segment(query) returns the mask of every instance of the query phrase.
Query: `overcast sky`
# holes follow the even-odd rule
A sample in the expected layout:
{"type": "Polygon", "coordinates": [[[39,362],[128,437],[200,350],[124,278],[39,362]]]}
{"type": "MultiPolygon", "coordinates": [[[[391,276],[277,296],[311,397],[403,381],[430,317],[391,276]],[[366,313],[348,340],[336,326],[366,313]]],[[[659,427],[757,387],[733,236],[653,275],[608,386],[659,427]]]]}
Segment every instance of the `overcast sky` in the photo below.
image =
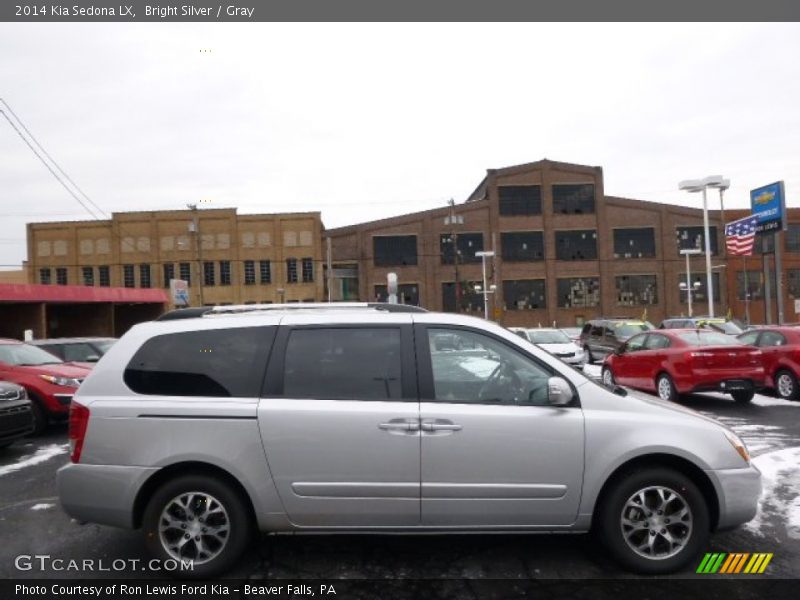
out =
{"type": "MultiPolygon", "coordinates": [[[[431,24],[0,24],[0,94],[76,183],[106,212],[182,208],[188,203],[210,199],[212,207],[237,207],[240,213],[321,210],[326,228],[446,205],[449,197],[463,202],[487,170],[546,158],[604,167],[606,194],[688,205],[700,198],[677,191],[678,180],[720,173],[733,181],[725,205],[745,207],[749,189],[780,179],[785,179],[789,204],[797,207],[800,191],[800,28],[799,24],[732,25],[431,24]]],[[[0,117],[0,265],[19,265],[26,257],[25,222],[91,218],[34,156],[4,118],[0,117]]]]}

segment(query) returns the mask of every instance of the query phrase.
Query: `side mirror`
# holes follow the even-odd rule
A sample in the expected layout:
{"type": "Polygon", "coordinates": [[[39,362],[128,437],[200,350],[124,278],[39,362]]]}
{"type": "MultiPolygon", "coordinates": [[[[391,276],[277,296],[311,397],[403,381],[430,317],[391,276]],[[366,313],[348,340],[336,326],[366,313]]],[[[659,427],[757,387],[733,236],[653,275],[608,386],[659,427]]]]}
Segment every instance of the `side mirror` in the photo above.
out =
{"type": "Polygon", "coordinates": [[[614,349],[614,355],[620,356],[621,355],[625,353],[625,351],[626,346],[622,345],[614,349]]]}
{"type": "Polygon", "coordinates": [[[572,389],[565,379],[558,377],[550,377],[548,380],[548,400],[550,405],[557,406],[564,406],[569,404],[572,400],[574,396],[572,389]]]}

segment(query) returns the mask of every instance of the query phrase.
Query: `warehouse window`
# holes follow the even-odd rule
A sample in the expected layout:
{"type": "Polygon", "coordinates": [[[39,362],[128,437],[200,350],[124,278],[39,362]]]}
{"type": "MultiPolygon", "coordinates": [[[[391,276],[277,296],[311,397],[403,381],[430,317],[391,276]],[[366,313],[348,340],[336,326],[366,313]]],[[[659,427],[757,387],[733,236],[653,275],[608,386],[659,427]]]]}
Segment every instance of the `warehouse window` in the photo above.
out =
{"type": "Polygon", "coordinates": [[[189,263],[183,262],[179,264],[180,279],[187,282],[187,285],[191,285],[191,264],[189,263]]]}
{"type": "Polygon", "coordinates": [[[204,278],[203,282],[205,286],[216,286],[215,262],[203,262],[204,278]]]}
{"type": "Polygon", "coordinates": [[[243,264],[244,272],[244,285],[254,285],[256,280],[255,275],[255,261],[251,260],[245,260],[243,264]]]}
{"type": "Polygon", "coordinates": [[[656,275],[625,275],[616,277],[616,283],[617,305],[624,306],[653,305],[658,304],[656,275]]]}
{"type": "Polygon", "coordinates": [[[130,264],[125,264],[127,265],[123,265],[123,283],[124,287],[129,288],[135,288],[135,274],[134,265],[130,264]]]}
{"type": "Polygon", "coordinates": [[[745,299],[745,288],[747,288],[748,296],[749,300],[761,299],[763,294],[763,273],[760,271],[747,271],[745,276],[745,271],[736,271],[737,287],[737,297],[740,301],[745,299]],[[745,287],[745,280],[747,284],[745,287]]]}
{"type": "MultiPolygon", "coordinates": [[[[414,305],[419,306],[419,288],[417,284],[398,284],[397,301],[400,304],[414,305]]],[[[374,285],[374,297],[376,302],[388,302],[388,292],[387,285],[379,285],[374,285]]]]}
{"type": "Polygon", "coordinates": [[[800,298],[800,269],[789,269],[785,272],[787,273],[786,279],[788,292],[791,297],[796,298],[800,298]]]}
{"type": "MultiPolygon", "coordinates": [[[[461,233],[456,236],[458,249],[458,260],[459,264],[472,263],[480,263],[482,259],[474,254],[483,250],[483,233],[461,233]]],[[[454,264],[453,243],[453,236],[450,234],[440,234],[440,242],[441,264],[454,264]]]]}
{"type": "Polygon", "coordinates": [[[528,185],[526,186],[498,186],[499,206],[499,211],[501,216],[517,216],[542,215],[541,186],[537,185],[528,185]]]}
{"type": "Polygon", "coordinates": [[[230,261],[219,261],[220,275],[220,285],[226,286],[231,285],[231,265],[230,261]]]}
{"type": "Polygon", "coordinates": [[[288,258],[290,259],[286,259],[287,275],[287,283],[298,283],[297,259],[293,258],[288,258]]]}
{"type": "MultiPolygon", "coordinates": [[[[696,249],[705,250],[704,226],[690,226],[688,227],[680,227],[676,228],[676,234],[678,242],[678,250],[689,249],[696,249]]],[[[717,228],[713,226],[709,228],[710,234],[710,244],[712,256],[718,254],[717,239],[717,228]]]]}
{"type": "Polygon", "coordinates": [[[93,267],[82,267],[83,285],[86,286],[94,286],[94,271],[93,267]]]}
{"type": "Polygon", "coordinates": [[[614,258],[652,258],[656,256],[655,241],[655,230],[652,228],[630,228],[626,229],[614,229],[614,258]]]}
{"type": "Polygon", "coordinates": [[[39,280],[41,284],[47,285],[51,284],[51,268],[39,268],[39,280]]]}
{"type": "MultiPolygon", "coordinates": [[[[479,292],[475,291],[476,286],[480,286],[479,282],[471,281],[467,281],[459,283],[459,299],[458,304],[459,308],[458,312],[483,312],[483,295],[479,292]]],[[[442,286],[443,311],[448,312],[456,312],[456,285],[452,282],[444,282],[442,286]]]]}
{"type": "Polygon", "coordinates": [[[407,235],[405,236],[377,236],[373,237],[373,252],[374,256],[373,260],[375,266],[394,266],[417,265],[417,235],[407,235]]]}
{"type": "Polygon", "coordinates": [[[259,260],[260,278],[260,284],[267,284],[271,283],[271,264],[269,260],[259,260]]]}
{"type": "Polygon", "coordinates": [[[503,281],[503,296],[506,310],[522,310],[541,309],[546,308],[546,288],[544,279],[529,280],[509,280],[503,281]]]}
{"type": "Polygon", "coordinates": [[[172,263],[165,263],[163,266],[163,287],[167,289],[170,285],[170,280],[175,279],[175,265],[172,263]]]}
{"type": "Polygon", "coordinates": [[[595,230],[580,230],[576,231],[556,231],[555,235],[556,249],[556,258],[559,260],[593,260],[597,258],[597,234],[595,230]]]}
{"type": "Polygon", "coordinates": [[[68,272],[67,268],[61,267],[56,269],[56,283],[59,285],[68,285],[68,272]]]}
{"type": "Polygon", "coordinates": [[[544,239],[543,232],[539,231],[526,231],[524,232],[511,232],[501,233],[502,260],[506,261],[535,261],[544,259],[544,239]]]}
{"type": "Polygon", "coordinates": [[[305,283],[309,283],[314,281],[313,260],[312,258],[303,258],[301,266],[302,272],[302,281],[305,283]]]}
{"type": "Polygon", "coordinates": [[[600,306],[600,287],[598,278],[583,278],[557,279],[558,306],[564,308],[583,308],[600,306]]]}
{"type": "MultiPolygon", "coordinates": [[[[787,252],[800,253],[800,224],[789,224],[786,232],[785,233],[785,249],[787,252]]],[[[773,236],[764,236],[771,239],[773,236]]]]}
{"type": "MultiPolygon", "coordinates": [[[[707,302],[708,298],[707,294],[706,273],[701,273],[697,274],[694,273],[691,275],[693,286],[692,302],[704,301],[707,302]],[[694,282],[699,282],[700,286],[694,287],[694,282]]],[[[720,301],[719,280],[719,273],[712,273],[712,280],[713,292],[715,301],[720,301]]],[[[687,299],[686,291],[679,289],[680,303],[686,303],[687,299]]],[[[680,273],[678,282],[686,282],[686,273],[680,273]]]]}
{"type": "MultiPolygon", "coordinates": [[[[753,255],[772,254],[775,250],[775,241],[774,236],[770,235],[764,236],[757,236],[753,245],[753,255]]],[[[788,250],[788,243],[787,245],[787,252],[788,250]]]]}
{"type": "Polygon", "coordinates": [[[102,287],[110,287],[110,268],[108,265],[98,266],[98,273],[99,285],[102,287]]]}
{"type": "Polygon", "coordinates": [[[140,288],[151,288],[151,269],[149,264],[140,264],[140,288]]]}
{"type": "Polygon", "coordinates": [[[557,214],[590,214],[595,212],[594,188],[594,184],[557,184],[552,186],[553,198],[553,212],[557,214]]]}

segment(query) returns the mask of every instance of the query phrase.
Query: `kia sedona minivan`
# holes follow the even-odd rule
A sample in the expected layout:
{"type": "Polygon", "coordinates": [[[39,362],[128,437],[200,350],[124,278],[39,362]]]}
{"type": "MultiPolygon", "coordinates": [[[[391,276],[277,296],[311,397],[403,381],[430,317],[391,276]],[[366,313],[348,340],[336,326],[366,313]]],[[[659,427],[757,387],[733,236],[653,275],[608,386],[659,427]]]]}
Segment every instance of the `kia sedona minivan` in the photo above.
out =
{"type": "Polygon", "coordinates": [[[201,578],[221,574],[237,562],[256,530],[273,533],[314,532],[450,533],[527,532],[587,533],[591,530],[622,565],[640,573],[667,573],[682,568],[708,547],[710,532],[743,524],[754,517],[762,481],[741,439],[718,422],[653,398],[616,394],[499,325],[477,318],[384,304],[293,304],[191,310],[135,326],[114,345],[78,389],[70,413],[71,463],[58,470],[58,490],[64,511],[79,521],[140,529],[153,557],[193,561],[194,569],[181,575],[201,578]]]}

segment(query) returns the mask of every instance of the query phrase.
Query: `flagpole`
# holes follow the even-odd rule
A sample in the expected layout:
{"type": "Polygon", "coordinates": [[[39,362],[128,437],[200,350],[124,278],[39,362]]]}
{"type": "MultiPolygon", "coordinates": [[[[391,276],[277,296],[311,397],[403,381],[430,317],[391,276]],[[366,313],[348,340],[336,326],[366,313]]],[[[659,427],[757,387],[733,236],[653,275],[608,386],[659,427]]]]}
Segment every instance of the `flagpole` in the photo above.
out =
{"type": "Polygon", "coordinates": [[[747,265],[746,261],[747,259],[747,254],[742,255],[743,260],[744,274],[744,288],[745,316],[745,321],[746,325],[750,326],[749,299],[749,287],[747,265]]]}

